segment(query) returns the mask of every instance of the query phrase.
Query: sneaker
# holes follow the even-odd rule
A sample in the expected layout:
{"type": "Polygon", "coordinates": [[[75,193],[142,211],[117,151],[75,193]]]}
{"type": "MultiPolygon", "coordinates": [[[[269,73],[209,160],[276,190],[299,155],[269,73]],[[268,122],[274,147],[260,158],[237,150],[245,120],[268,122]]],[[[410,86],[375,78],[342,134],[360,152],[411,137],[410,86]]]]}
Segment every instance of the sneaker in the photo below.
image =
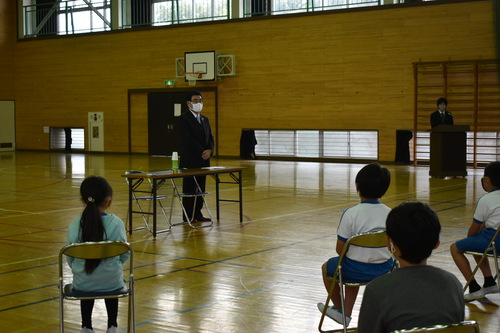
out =
{"type": "MultiPolygon", "coordinates": [[[[468,302],[480,299],[485,297],[485,291],[482,287],[480,290],[470,293],[464,295],[464,298],[466,302],[468,302]]],[[[488,288],[490,288],[489,286],[488,288]]],[[[498,288],[497,289],[498,291],[498,288]]]]}
{"type": "Polygon", "coordinates": [[[95,333],[95,331],[86,327],[83,327],[81,331],[81,333],[95,333]]]}
{"type": "Polygon", "coordinates": [[[482,290],[483,290],[485,295],[490,294],[499,293],[499,289],[497,285],[496,284],[489,287],[483,287],[482,290]]]}
{"type": "MultiPolygon", "coordinates": [[[[328,307],[326,311],[326,316],[327,316],[332,319],[338,323],[342,325],[342,318],[343,316],[340,309],[336,309],[332,306],[333,307],[328,307]]],[[[320,312],[323,312],[323,310],[325,306],[323,303],[318,303],[317,306],[320,312]]],[[[348,327],[350,323],[352,317],[346,316],[346,327],[348,327]]]]}
{"type": "Polygon", "coordinates": [[[111,326],[111,327],[107,329],[106,333],[117,333],[118,331],[117,332],[117,327],[113,326],[111,326]]]}

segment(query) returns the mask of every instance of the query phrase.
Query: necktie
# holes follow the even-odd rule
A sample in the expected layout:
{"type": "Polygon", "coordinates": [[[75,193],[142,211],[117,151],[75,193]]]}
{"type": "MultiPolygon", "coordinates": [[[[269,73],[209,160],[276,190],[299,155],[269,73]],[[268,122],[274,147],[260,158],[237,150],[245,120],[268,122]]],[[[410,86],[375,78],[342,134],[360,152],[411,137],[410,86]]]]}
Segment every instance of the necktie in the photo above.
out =
{"type": "Polygon", "coordinates": [[[443,112],[441,116],[442,116],[442,121],[444,124],[445,118],[445,113],[443,112]]]}
{"type": "Polygon", "coordinates": [[[201,118],[199,114],[197,114],[197,120],[201,125],[201,118]]]}

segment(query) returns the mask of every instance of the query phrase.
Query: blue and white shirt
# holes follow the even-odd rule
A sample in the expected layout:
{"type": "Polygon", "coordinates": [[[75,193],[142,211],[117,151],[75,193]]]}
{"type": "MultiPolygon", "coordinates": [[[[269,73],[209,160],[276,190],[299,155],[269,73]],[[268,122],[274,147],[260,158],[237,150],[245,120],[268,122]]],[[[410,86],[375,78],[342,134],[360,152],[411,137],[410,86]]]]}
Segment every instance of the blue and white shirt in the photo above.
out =
{"type": "MultiPolygon", "coordinates": [[[[123,265],[130,257],[130,253],[126,253],[119,256],[103,259],[94,271],[90,274],[85,273],[85,259],[78,259],[71,257],[66,257],[67,261],[73,272],[73,288],[80,291],[97,291],[101,292],[112,291],[124,287],[123,270],[123,265]]],[[[127,241],[125,226],[120,218],[114,215],[105,214],[102,216],[105,232],[105,241],[127,241]]],[[[80,224],[81,216],[79,216],[73,220],[68,228],[67,239],[67,244],[77,243],[81,242],[80,224]]]]}
{"type": "Polygon", "coordinates": [[[476,208],[474,214],[473,219],[475,223],[481,224],[486,223],[485,226],[487,228],[497,229],[500,224],[500,189],[496,189],[484,195],[478,200],[476,208]]]}
{"type": "MultiPolygon", "coordinates": [[[[381,230],[385,230],[386,226],[386,219],[391,209],[378,201],[364,201],[357,205],[346,209],[341,218],[339,226],[337,230],[337,238],[343,241],[346,241],[353,236],[361,233],[381,230]]],[[[352,245],[349,249],[346,255],[350,259],[361,262],[382,263],[391,258],[391,255],[387,248],[365,248],[352,245]]]]}

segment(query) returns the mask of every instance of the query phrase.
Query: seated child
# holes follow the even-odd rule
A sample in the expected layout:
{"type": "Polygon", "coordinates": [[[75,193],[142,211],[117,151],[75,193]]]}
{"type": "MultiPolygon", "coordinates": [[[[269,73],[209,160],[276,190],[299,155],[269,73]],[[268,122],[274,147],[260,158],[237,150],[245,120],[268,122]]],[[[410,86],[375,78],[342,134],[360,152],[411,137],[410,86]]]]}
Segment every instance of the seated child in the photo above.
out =
{"type": "MultiPolygon", "coordinates": [[[[450,250],[452,256],[455,263],[465,278],[468,279],[472,276],[472,271],[469,262],[463,252],[467,251],[484,252],[494,235],[500,224],[500,161],[488,163],[484,171],[484,175],[481,180],[483,189],[488,193],[483,196],[478,200],[473,219],[467,234],[467,238],[462,239],[451,245],[450,250]]],[[[469,293],[463,296],[467,302],[483,298],[487,294],[498,293],[499,289],[493,277],[488,260],[486,258],[481,264],[480,269],[484,277],[484,283],[482,288],[474,278],[469,285],[469,293]]],[[[500,237],[497,237],[496,244],[497,251],[500,251],[500,237]]],[[[480,257],[476,255],[475,260],[477,261],[480,257]]]]}
{"type": "MultiPolygon", "coordinates": [[[[344,245],[349,238],[360,233],[385,230],[385,221],[391,209],[377,200],[386,193],[390,183],[390,172],[377,163],[372,163],[363,167],[356,176],[355,183],[361,203],[345,210],[340,221],[337,232],[336,252],[340,254],[344,245]]],[[[365,248],[350,246],[345,258],[343,259],[342,272],[344,280],[348,281],[367,282],[390,271],[393,266],[393,260],[389,251],[385,248],[365,248]]],[[[340,290],[337,283],[332,294],[333,306],[327,309],[326,315],[342,325],[340,290]]],[[[360,287],[346,286],[344,307],[347,326],[350,322],[352,310],[360,287]]],[[[329,292],[332,281],[326,278],[333,276],[340,257],[333,257],[323,264],[322,270],[325,289],[329,292]]],[[[321,303],[317,303],[318,309],[322,312],[325,305],[321,303]]]]}
{"type": "Polygon", "coordinates": [[[427,259],[435,248],[439,247],[439,237],[441,226],[437,215],[427,204],[416,202],[406,202],[393,209],[388,215],[386,225],[386,231],[388,239],[388,246],[399,264],[399,268],[388,274],[378,277],[368,284],[364,292],[357,329],[357,333],[386,333],[398,330],[437,325],[446,325],[463,321],[465,313],[465,303],[461,284],[455,275],[439,268],[427,265],[427,259]]]}
{"type": "MultiPolygon", "coordinates": [[[[71,223],[68,229],[67,244],[95,241],[127,241],[126,232],[122,219],[114,215],[105,213],[106,209],[110,206],[112,199],[112,189],[109,183],[102,177],[90,176],[83,181],[80,188],[81,199],[86,206],[81,216],[76,217],[71,223]]],[[[86,260],[67,257],[67,261],[73,272],[73,287],[75,291],[107,292],[121,289],[125,284],[123,276],[123,265],[131,255],[127,253],[111,258],[86,260]]],[[[82,333],[93,333],[92,324],[92,315],[94,300],[81,300],[82,333]]],[[[108,326],[107,333],[117,333],[118,298],[105,300],[108,317],[108,326]]]]}

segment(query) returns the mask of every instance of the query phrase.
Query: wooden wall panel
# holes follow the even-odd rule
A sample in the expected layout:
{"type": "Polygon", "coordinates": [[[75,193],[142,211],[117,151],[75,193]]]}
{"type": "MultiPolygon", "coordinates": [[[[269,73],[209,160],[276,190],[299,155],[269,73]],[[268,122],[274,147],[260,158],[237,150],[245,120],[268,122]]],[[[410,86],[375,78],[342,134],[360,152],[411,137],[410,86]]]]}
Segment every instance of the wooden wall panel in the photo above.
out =
{"type": "Polygon", "coordinates": [[[7,0],[0,0],[0,100],[13,100],[15,96],[15,90],[14,77],[15,73],[13,64],[15,57],[16,26],[17,22],[16,6],[17,6],[15,1],[7,0]]]}
{"type": "Polygon", "coordinates": [[[148,153],[148,93],[135,93],[130,95],[131,131],[131,152],[136,153],[148,153]]]}
{"type": "MultiPolygon", "coordinates": [[[[105,111],[105,150],[113,152],[128,152],[127,131],[127,89],[161,88],[164,79],[175,78],[174,58],[183,56],[184,52],[215,50],[224,54],[236,54],[236,76],[223,78],[215,82],[200,82],[197,86],[217,86],[219,95],[219,155],[239,157],[239,140],[242,128],[359,129],[378,129],[380,133],[380,159],[387,162],[394,159],[396,129],[411,129],[413,124],[413,80],[412,63],[420,61],[465,60],[495,58],[492,6],[490,0],[458,3],[425,3],[412,7],[403,5],[385,6],[375,10],[337,11],[309,16],[295,16],[200,25],[167,27],[163,29],[126,31],[118,33],[21,42],[17,44],[16,72],[17,130],[21,134],[16,145],[22,149],[47,149],[42,132],[42,126],[60,126],[64,123],[86,127],[86,111],[105,111]]],[[[177,87],[187,87],[187,83],[177,79],[177,87]]],[[[133,146],[140,150],[142,142],[132,142],[133,146]]]]}

